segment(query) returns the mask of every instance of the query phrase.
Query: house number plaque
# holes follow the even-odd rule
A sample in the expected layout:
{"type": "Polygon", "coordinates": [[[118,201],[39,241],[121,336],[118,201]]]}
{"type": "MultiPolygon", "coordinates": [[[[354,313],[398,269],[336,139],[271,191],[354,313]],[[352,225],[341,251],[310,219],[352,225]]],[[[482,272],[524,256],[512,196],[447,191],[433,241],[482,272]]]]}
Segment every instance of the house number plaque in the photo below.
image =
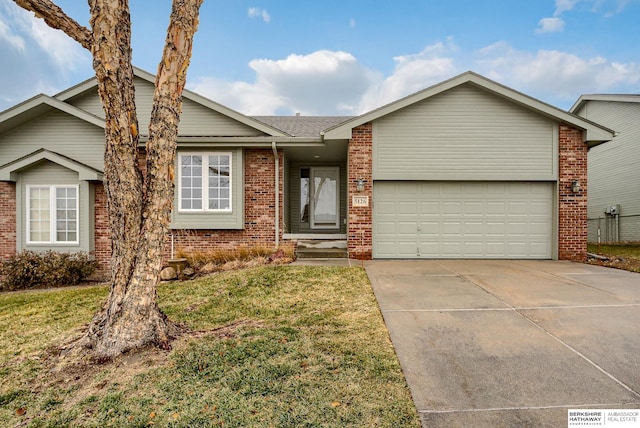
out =
{"type": "Polygon", "coordinates": [[[369,196],[352,196],[352,206],[355,207],[368,207],[369,205],[369,196]]]}

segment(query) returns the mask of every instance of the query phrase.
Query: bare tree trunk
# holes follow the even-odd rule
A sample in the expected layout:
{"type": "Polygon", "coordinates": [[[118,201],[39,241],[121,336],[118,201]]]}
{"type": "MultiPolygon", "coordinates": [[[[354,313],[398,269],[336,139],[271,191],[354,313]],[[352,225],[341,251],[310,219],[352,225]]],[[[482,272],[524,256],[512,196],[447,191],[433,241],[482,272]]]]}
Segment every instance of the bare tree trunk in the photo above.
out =
{"type": "Polygon", "coordinates": [[[147,172],[144,178],[137,164],[137,149],[139,138],[135,101],[134,75],[131,60],[131,26],[128,0],[89,0],[91,12],[91,32],[66,16],[62,10],[48,0],[14,0],[18,5],[34,12],[49,25],[64,31],[91,51],[98,84],[98,90],[105,113],[106,131],[105,166],[104,175],[112,242],[112,272],[110,293],[105,304],[96,314],[87,331],[87,337],[96,357],[110,358],[130,350],[150,345],[169,346],[169,341],[180,332],[179,327],[170,322],[158,307],[156,292],[174,196],[174,167],[179,119],[182,107],[182,95],[191,54],[193,38],[198,26],[199,8],[204,0],[174,0],[163,55],[158,70],[147,147],[147,172]]]}
{"type": "MultiPolygon", "coordinates": [[[[131,349],[153,344],[165,347],[180,331],[158,308],[156,292],[174,196],[174,165],[179,119],[182,107],[182,93],[191,54],[192,40],[198,24],[198,10],[203,0],[174,0],[163,57],[158,69],[146,153],[147,158],[146,179],[143,186],[137,166],[137,147],[138,137],[133,99],[124,98],[121,107],[108,98],[112,93],[110,89],[104,90],[103,105],[109,104],[117,122],[127,125],[128,130],[114,125],[116,134],[113,139],[113,152],[105,155],[105,177],[112,231],[116,229],[123,234],[113,234],[113,273],[111,289],[107,303],[95,316],[87,334],[96,354],[102,357],[111,357],[131,349]],[[124,192],[130,185],[133,190],[124,192]]],[[[131,89],[124,92],[134,95],[130,50],[122,49],[115,55],[97,48],[95,55],[96,76],[105,75],[101,80],[109,84],[111,73],[127,73],[114,81],[131,83],[131,89]],[[118,68],[126,71],[108,69],[112,57],[123,58],[118,68]]],[[[117,32],[120,25],[129,25],[128,14],[119,16],[120,21],[110,28],[117,32]]],[[[118,36],[109,34],[106,38],[111,39],[118,36]]],[[[94,38],[101,38],[96,31],[94,38]]]]}

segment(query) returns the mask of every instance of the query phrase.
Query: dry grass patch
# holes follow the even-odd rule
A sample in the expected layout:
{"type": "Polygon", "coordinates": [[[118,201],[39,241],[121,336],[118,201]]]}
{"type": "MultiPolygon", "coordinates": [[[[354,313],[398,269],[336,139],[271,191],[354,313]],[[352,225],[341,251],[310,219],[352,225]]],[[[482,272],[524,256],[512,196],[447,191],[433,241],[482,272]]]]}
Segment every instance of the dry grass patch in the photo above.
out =
{"type": "Polygon", "coordinates": [[[76,296],[69,295],[70,290],[0,295],[0,329],[21,327],[20,317],[35,316],[23,326],[24,340],[14,347],[4,335],[0,339],[0,349],[14,348],[11,352],[4,351],[0,363],[0,426],[202,426],[247,427],[349,426],[418,427],[419,423],[414,406],[364,271],[357,268],[277,266],[264,266],[241,271],[223,272],[198,280],[164,284],[159,289],[160,305],[172,319],[188,326],[193,333],[174,342],[171,352],[151,348],[104,364],[88,361],[56,345],[76,336],[106,295],[106,288],[79,290],[76,296]],[[46,336],[48,319],[57,318],[54,335],[46,336]]]}
{"type": "Polygon", "coordinates": [[[597,254],[606,259],[598,258],[588,258],[588,264],[594,264],[621,269],[640,273],[640,243],[622,243],[618,244],[588,244],[588,253],[597,254]]]}

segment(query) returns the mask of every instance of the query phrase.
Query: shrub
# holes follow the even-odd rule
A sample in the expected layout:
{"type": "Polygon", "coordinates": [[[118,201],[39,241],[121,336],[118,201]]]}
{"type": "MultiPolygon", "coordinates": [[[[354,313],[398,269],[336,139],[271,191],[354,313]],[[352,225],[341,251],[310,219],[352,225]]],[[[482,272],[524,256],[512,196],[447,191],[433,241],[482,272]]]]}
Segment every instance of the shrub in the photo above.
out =
{"type": "Polygon", "coordinates": [[[61,253],[52,251],[40,252],[25,250],[12,257],[0,265],[0,275],[4,277],[4,281],[0,285],[0,290],[16,290],[40,287],[47,287],[78,284],[93,273],[96,268],[96,263],[87,253],[61,253]]]}

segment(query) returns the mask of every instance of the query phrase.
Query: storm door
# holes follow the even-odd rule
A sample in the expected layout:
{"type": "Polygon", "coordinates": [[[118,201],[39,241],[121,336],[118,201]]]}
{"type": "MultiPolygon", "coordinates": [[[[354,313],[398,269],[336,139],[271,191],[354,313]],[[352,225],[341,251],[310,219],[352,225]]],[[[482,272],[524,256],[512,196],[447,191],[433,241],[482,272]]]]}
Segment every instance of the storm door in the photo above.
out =
{"type": "Polygon", "coordinates": [[[339,167],[312,167],[308,168],[301,168],[301,193],[300,224],[308,223],[311,229],[334,229],[339,228],[339,167]]]}

